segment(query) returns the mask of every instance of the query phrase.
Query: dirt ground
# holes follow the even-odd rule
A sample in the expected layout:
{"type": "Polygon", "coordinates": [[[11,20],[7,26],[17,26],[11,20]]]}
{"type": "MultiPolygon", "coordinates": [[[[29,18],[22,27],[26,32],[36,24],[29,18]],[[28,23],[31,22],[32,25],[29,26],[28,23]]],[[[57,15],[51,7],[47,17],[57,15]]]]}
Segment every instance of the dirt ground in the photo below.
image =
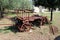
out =
{"type": "Polygon", "coordinates": [[[31,32],[17,32],[15,33],[9,29],[8,30],[4,30],[4,29],[9,27],[12,26],[11,24],[14,24],[12,21],[6,18],[5,18],[1,20],[0,19],[0,40],[54,40],[54,39],[56,35],[51,35],[53,34],[49,33],[49,27],[45,25],[46,26],[41,26],[41,28],[35,27],[34,28],[35,30],[30,29],[33,31],[31,32]],[[11,25],[1,25],[2,24],[9,24],[11,25]]]}

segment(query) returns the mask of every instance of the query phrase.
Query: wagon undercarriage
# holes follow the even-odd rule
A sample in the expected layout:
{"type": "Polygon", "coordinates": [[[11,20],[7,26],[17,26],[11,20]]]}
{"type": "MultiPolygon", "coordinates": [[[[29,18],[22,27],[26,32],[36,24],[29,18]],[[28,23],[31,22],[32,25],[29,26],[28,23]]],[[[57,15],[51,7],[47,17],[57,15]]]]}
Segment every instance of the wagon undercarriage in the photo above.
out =
{"type": "Polygon", "coordinates": [[[21,17],[16,19],[18,19],[18,23],[16,23],[19,30],[19,31],[23,31],[21,32],[25,31],[29,31],[31,28],[31,27],[35,25],[35,26],[39,26],[39,27],[50,22],[49,21],[47,18],[48,17],[45,17],[37,15],[34,15],[30,17],[21,17]]]}

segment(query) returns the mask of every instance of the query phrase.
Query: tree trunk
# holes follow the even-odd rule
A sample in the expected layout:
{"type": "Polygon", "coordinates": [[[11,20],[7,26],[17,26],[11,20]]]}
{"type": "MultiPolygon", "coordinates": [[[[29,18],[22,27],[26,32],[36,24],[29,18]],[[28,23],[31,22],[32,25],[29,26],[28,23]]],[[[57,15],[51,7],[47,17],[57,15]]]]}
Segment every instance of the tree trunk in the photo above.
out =
{"type": "Polygon", "coordinates": [[[3,18],[4,17],[3,13],[4,14],[3,10],[4,12],[4,8],[0,7],[0,18],[3,18]]]}
{"type": "Polygon", "coordinates": [[[53,8],[51,8],[51,16],[50,21],[54,20],[53,19],[53,8]]]}

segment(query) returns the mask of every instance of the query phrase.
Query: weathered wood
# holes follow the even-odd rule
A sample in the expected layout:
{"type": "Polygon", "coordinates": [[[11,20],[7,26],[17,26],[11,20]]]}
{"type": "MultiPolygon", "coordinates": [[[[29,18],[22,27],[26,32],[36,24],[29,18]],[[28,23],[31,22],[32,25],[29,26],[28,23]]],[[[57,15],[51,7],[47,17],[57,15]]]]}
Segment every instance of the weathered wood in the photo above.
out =
{"type": "Polygon", "coordinates": [[[55,26],[51,25],[49,26],[50,30],[50,33],[54,34],[53,35],[57,33],[58,33],[58,28],[55,26]]]}
{"type": "Polygon", "coordinates": [[[20,31],[27,31],[27,30],[30,30],[34,22],[36,25],[37,23],[35,23],[37,21],[39,23],[39,26],[44,25],[44,24],[48,23],[48,20],[47,17],[43,17],[43,16],[31,16],[31,17],[22,17],[18,19],[22,20],[23,23],[22,26],[18,26],[18,28],[20,31]],[[35,20],[37,20],[35,21],[35,20]],[[32,22],[30,23],[30,22],[32,22]],[[21,19],[22,18],[22,19],[21,19]],[[38,21],[39,20],[39,21],[38,21]]]}

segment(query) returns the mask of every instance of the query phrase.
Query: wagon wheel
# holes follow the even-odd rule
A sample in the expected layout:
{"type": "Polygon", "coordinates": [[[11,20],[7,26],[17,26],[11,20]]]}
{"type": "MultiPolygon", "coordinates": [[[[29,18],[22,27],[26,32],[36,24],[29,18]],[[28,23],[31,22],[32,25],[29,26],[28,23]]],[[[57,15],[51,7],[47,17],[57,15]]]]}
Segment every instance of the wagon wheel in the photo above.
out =
{"type": "Polygon", "coordinates": [[[22,26],[18,27],[19,31],[21,32],[25,31],[25,27],[23,23],[22,26]]]}
{"type": "Polygon", "coordinates": [[[32,27],[31,24],[25,24],[25,31],[29,31],[31,28],[32,27]]]}
{"type": "Polygon", "coordinates": [[[31,25],[29,24],[24,24],[20,27],[18,27],[19,31],[23,32],[24,31],[29,31],[31,29],[31,25]]]}

